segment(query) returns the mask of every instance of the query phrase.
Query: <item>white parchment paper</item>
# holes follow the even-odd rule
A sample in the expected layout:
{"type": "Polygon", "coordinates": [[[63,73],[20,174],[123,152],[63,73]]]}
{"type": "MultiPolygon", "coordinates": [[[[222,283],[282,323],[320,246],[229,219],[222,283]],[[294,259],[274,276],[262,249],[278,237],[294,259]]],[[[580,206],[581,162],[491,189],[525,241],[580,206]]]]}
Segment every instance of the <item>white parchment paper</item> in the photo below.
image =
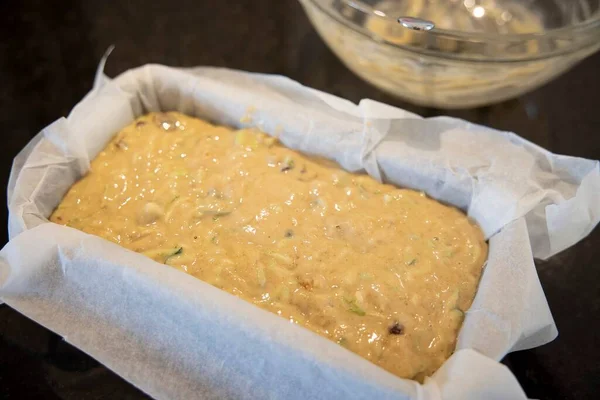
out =
{"type": "Polygon", "coordinates": [[[14,308],[57,333],[157,399],[222,398],[321,399],[342,398],[447,399],[519,399],[526,398],[512,374],[497,361],[511,351],[539,346],[556,338],[557,331],[535,270],[533,256],[545,258],[570,246],[591,232],[600,219],[600,169],[597,161],[555,155],[511,133],[500,132],[451,118],[424,119],[399,109],[365,99],[358,105],[303,86],[286,78],[213,68],[179,69],[150,65],[126,72],[113,80],[98,75],[94,88],[68,115],[42,130],[15,159],[8,189],[10,241],[0,253],[0,298],[14,308]],[[455,353],[425,385],[398,378],[329,341],[179,271],[168,268],[104,240],[46,221],[69,187],[87,171],[89,163],[115,133],[142,113],[170,109],[232,126],[256,126],[280,138],[289,147],[334,159],[350,171],[365,171],[379,179],[424,191],[436,198],[465,209],[480,224],[490,241],[490,255],[473,305],[467,313],[455,353]]]}

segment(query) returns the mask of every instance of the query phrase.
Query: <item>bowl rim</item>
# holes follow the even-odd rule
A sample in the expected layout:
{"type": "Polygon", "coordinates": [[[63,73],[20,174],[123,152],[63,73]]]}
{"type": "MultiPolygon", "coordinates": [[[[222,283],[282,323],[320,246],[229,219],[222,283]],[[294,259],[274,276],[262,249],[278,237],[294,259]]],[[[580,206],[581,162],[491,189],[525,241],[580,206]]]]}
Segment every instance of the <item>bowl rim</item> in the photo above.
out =
{"type": "MultiPolygon", "coordinates": [[[[453,40],[461,42],[480,43],[484,42],[493,44],[516,43],[531,41],[540,41],[563,38],[568,39],[576,38],[578,45],[564,49],[542,53],[538,55],[518,56],[505,56],[496,58],[459,55],[430,49],[391,42],[383,37],[374,33],[367,33],[363,30],[341,18],[326,7],[323,0],[300,0],[301,3],[309,3],[316,7],[322,12],[339,23],[359,34],[371,39],[376,39],[380,44],[390,47],[427,55],[432,55],[443,58],[480,62],[518,62],[542,60],[573,53],[586,48],[595,47],[600,47],[600,10],[593,14],[592,18],[570,26],[553,29],[547,31],[516,34],[498,34],[479,32],[467,32],[434,28],[427,31],[414,31],[424,35],[453,40]]],[[[375,12],[374,8],[356,0],[338,0],[366,15],[385,20],[391,23],[396,23],[396,19],[375,12]]]]}
{"type": "MultiPolygon", "coordinates": [[[[520,38],[524,39],[542,37],[547,37],[549,34],[569,32],[576,30],[584,29],[589,26],[595,26],[600,24],[600,10],[593,14],[594,17],[567,27],[563,27],[547,30],[542,33],[536,32],[517,34],[497,34],[482,32],[469,32],[447,29],[441,29],[436,27],[429,32],[435,35],[441,35],[467,39],[480,38],[486,39],[486,41],[492,40],[497,41],[501,41],[506,38],[520,38]]],[[[378,10],[365,4],[359,0],[340,0],[355,9],[369,15],[385,19],[391,22],[395,22],[396,18],[386,16],[383,12],[377,13],[378,10]]],[[[318,2],[318,0],[313,1],[318,2]]]]}

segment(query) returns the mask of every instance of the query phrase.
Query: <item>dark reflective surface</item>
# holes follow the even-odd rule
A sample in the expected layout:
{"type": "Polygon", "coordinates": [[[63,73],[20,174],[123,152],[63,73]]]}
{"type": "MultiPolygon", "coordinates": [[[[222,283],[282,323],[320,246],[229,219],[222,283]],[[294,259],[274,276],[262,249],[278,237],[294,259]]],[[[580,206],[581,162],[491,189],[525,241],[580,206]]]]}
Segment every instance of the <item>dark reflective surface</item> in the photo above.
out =
{"type": "MultiPolygon", "coordinates": [[[[152,62],[178,66],[211,65],[286,75],[307,85],[356,101],[366,97],[402,107],[425,116],[439,115],[445,112],[408,105],[382,93],[357,78],[338,61],[313,30],[296,0],[177,1],[157,0],[152,2],[108,0],[63,1],[59,2],[5,0],[0,3],[0,71],[1,180],[5,188],[12,159],[34,134],[72,108],[90,88],[98,61],[110,43],[116,46],[105,71],[111,77],[129,68],[152,62]]],[[[577,245],[545,262],[537,262],[539,274],[560,332],[559,338],[549,345],[509,355],[504,361],[517,376],[529,397],[543,399],[591,399],[600,389],[600,339],[598,317],[600,310],[600,229],[577,245]]],[[[3,305],[0,309],[0,398],[13,399],[140,399],[146,396],[85,354],[67,344],[54,334],[3,305]]],[[[585,61],[569,73],[539,90],[512,101],[476,110],[455,111],[448,114],[499,129],[514,131],[553,152],[596,159],[600,158],[600,54],[585,61]]],[[[6,226],[6,213],[1,213],[0,225],[6,226]]]]}

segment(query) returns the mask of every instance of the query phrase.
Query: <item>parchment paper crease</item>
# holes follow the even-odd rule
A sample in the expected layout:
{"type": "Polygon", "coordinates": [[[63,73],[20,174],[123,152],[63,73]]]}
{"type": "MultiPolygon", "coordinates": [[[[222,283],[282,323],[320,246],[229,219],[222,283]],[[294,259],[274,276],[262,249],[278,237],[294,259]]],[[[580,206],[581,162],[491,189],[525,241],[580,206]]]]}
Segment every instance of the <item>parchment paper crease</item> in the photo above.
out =
{"type": "Polygon", "coordinates": [[[8,189],[10,243],[0,252],[0,297],[10,306],[57,333],[157,399],[222,398],[321,399],[342,398],[447,399],[518,399],[526,397],[510,372],[498,362],[507,352],[539,346],[556,338],[557,331],[535,270],[533,257],[546,258],[574,244],[592,231],[600,218],[600,169],[597,161],[555,155],[511,133],[497,131],[451,118],[424,119],[399,109],[365,99],[358,105],[300,85],[286,78],[213,68],[176,69],[151,64],[125,73],[112,81],[99,73],[94,88],[69,114],[44,129],[15,159],[8,189]],[[143,112],[175,110],[230,126],[255,126],[278,137],[289,147],[334,159],[350,171],[365,171],[379,179],[427,192],[431,196],[465,209],[482,227],[490,242],[490,254],[477,295],[461,330],[456,352],[425,385],[398,378],[329,341],[187,275],[101,239],[46,221],[68,188],[88,170],[89,163],[115,133],[143,112]]]}

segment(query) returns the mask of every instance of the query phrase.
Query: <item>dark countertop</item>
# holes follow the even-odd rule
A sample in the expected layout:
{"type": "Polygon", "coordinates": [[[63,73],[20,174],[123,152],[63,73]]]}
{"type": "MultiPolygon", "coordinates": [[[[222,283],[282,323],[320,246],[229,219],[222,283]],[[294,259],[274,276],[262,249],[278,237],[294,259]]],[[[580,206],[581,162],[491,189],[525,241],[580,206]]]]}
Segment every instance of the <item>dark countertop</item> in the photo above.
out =
{"type": "MultiPolygon", "coordinates": [[[[357,78],[338,61],[313,30],[296,0],[178,1],[65,0],[60,2],[6,0],[0,3],[0,78],[0,119],[3,143],[0,153],[2,183],[5,188],[12,159],[31,137],[52,121],[67,114],[90,88],[98,61],[110,43],[117,45],[105,69],[109,77],[145,63],[160,63],[176,66],[211,65],[286,75],[305,84],[355,101],[367,97],[402,107],[426,116],[437,115],[443,112],[409,105],[382,93],[357,78]]],[[[584,399],[600,392],[600,341],[598,317],[600,310],[600,229],[596,229],[593,234],[575,246],[545,262],[536,262],[541,281],[560,332],[557,340],[539,348],[510,354],[504,361],[518,378],[529,397],[543,399],[584,399]]],[[[0,398],[13,399],[41,398],[46,399],[138,399],[146,396],[88,356],[64,342],[57,336],[2,304],[0,308],[0,398]]],[[[511,130],[556,153],[600,159],[600,84],[600,54],[596,54],[552,83],[521,98],[489,107],[448,114],[504,130],[511,130]]],[[[6,226],[6,213],[1,213],[0,224],[6,226]]]]}

